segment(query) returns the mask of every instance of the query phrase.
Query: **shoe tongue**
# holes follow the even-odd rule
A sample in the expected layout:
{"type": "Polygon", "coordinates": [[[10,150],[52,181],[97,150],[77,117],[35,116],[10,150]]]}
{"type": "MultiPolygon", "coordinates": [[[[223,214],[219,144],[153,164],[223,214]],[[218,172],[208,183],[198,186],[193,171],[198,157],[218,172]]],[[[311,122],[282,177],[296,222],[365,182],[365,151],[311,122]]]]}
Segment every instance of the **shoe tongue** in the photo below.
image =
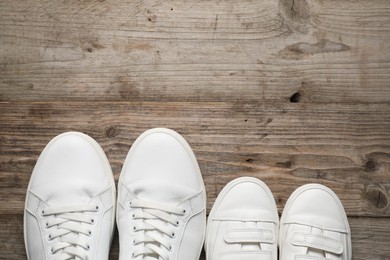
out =
{"type": "Polygon", "coordinates": [[[92,173],[90,174],[81,174],[80,171],[75,170],[64,167],[58,167],[55,173],[52,172],[41,170],[40,174],[46,178],[36,178],[31,186],[31,190],[35,191],[35,194],[38,196],[50,206],[54,207],[87,204],[106,187],[110,185],[104,174],[97,175],[92,173]]]}
{"type": "Polygon", "coordinates": [[[145,260],[158,260],[159,258],[157,254],[156,257],[148,256],[146,256],[142,259],[145,260]]]}
{"type": "Polygon", "coordinates": [[[260,260],[258,259],[267,260],[272,260],[273,258],[272,254],[270,253],[265,253],[260,251],[256,252],[250,251],[241,251],[237,252],[232,252],[228,254],[222,254],[219,259],[222,260],[238,260],[236,259],[243,260],[260,260]]]}
{"type": "Polygon", "coordinates": [[[165,204],[178,205],[190,196],[194,194],[196,191],[188,188],[188,186],[184,186],[179,184],[170,182],[163,180],[153,180],[155,181],[147,180],[138,180],[131,183],[130,188],[131,191],[138,199],[165,204]]]}
{"type": "Polygon", "coordinates": [[[99,189],[96,189],[96,185],[92,185],[90,180],[80,180],[71,184],[66,182],[61,185],[57,185],[56,190],[50,190],[43,192],[40,194],[44,199],[48,205],[53,206],[61,205],[62,206],[68,206],[86,204],[90,202],[93,198],[98,193],[99,189]]]}
{"type": "MultiPolygon", "coordinates": [[[[324,251],[319,249],[309,247],[308,250],[307,255],[309,255],[313,257],[313,258],[316,257],[321,258],[325,258],[325,256],[326,256],[324,251]]],[[[313,234],[322,235],[323,233],[323,231],[322,230],[318,228],[312,227],[310,233],[313,234]]]]}

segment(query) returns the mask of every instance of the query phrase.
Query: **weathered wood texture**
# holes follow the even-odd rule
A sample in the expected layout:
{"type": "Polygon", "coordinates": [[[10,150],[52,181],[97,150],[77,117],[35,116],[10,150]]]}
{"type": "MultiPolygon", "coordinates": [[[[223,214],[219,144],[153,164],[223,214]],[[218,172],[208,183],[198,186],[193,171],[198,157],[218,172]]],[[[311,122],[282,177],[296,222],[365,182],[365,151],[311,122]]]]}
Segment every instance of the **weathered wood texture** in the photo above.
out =
{"type": "MultiPolygon", "coordinates": [[[[157,126],[170,127],[180,132],[190,143],[198,157],[207,189],[209,211],[219,191],[227,182],[239,176],[255,176],[266,182],[273,191],[280,214],[289,195],[300,185],[312,182],[324,183],[338,194],[348,214],[352,230],[353,259],[390,260],[390,122],[390,2],[386,0],[312,0],[254,0],[192,1],[122,0],[52,1],[32,0],[20,1],[2,0],[0,4],[0,188],[0,259],[25,259],[22,218],[25,192],[31,172],[40,153],[50,139],[61,132],[75,130],[89,134],[101,144],[109,159],[117,180],[126,154],[135,138],[146,129],[157,126]]],[[[110,259],[118,259],[117,236],[114,240],[110,259]]]]}

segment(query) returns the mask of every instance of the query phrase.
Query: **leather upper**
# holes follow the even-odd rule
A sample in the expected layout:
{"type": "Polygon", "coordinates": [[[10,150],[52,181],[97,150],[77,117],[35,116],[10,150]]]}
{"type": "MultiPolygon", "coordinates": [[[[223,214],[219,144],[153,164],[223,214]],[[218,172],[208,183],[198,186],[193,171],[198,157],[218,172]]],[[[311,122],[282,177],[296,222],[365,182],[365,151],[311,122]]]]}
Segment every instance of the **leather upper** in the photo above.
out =
{"type": "Polygon", "coordinates": [[[281,218],[280,247],[280,260],[301,259],[315,259],[324,260],[328,259],[339,260],[351,260],[351,245],[350,230],[347,218],[341,203],[334,192],[324,186],[317,184],[308,184],[297,189],[290,197],[286,205],[281,218]]]}
{"type": "Polygon", "coordinates": [[[132,145],[137,149],[132,149],[126,159],[122,172],[123,174],[121,180],[124,185],[136,196],[140,199],[150,200],[175,204],[202,190],[203,188],[198,176],[200,171],[197,163],[192,156],[192,151],[182,144],[176,135],[172,135],[163,131],[157,132],[153,131],[144,135],[132,145]]]}
{"type": "MultiPolygon", "coordinates": [[[[73,132],[68,132],[55,137],[44,149],[37,162],[31,177],[26,198],[24,222],[25,243],[28,259],[32,260],[53,259],[57,256],[51,253],[51,249],[59,239],[50,239],[50,235],[56,231],[55,227],[47,227],[48,221],[55,221],[55,216],[44,216],[43,212],[49,208],[59,208],[86,205],[92,205],[100,209],[95,212],[85,212],[85,215],[93,219],[93,223],[79,224],[91,231],[91,235],[82,235],[82,240],[90,245],[90,249],[85,251],[90,259],[106,260],[108,256],[114,225],[115,201],[115,184],[109,163],[102,149],[92,138],[81,133],[73,132]]],[[[75,240],[78,235],[74,234],[75,240]]]]}
{"type": "Polygon", "coordinates": [[[133,218],[134,214],[140,213],[140,209],[133,209],[130,205],[131,201],[135,199],[170,206],[175,206],[185,209],[186,213],[182,216],[178,216],[179,224],[177,228],[167,224],[175,233],[175,237],[167,240],[172,244],[172,250],[168,252],[170,260],[198,260],[203,243],[205,228],[205,190],[200,170],[195,157],[188,143],[177,133],[168,129],[159,128],[149,130],[141,135],[133,144],[127,156],[123,167],[118,185],[119,192],[117,218],[120,240],[120,260],[141,259],[132,257],[132,253],[139,248],[131,242],[137,237],[137,233],[132,230],[133,226],[142,225],[141,221],[133,218]]]}
{"type": "Polygon", "coordinates": [[[112,172],[104,154],[100,153],[90,139],[85,138],[77,134],[68,134],[53,140],[44,150],[37,162],[33,172],[37,173],[35,177],[31,179],[29,190],[33,192],[45,202],[49,205],[70,205],[87,203],[100,192],[110,185],[110,181],[107,177],[107,172],[112,172]]]}
{"type": "Polygon", "coordinates": [[[263,259],[276,260],[277,252],[278,217],[276,207],[273,196],[267,186],[257,179],[245,177],[239,178],[231,182],[221,191],[210,213],[208,222],[206,244],[206,256],[207,260],[220,260],[241,259],[246,260],[263,259]]]}

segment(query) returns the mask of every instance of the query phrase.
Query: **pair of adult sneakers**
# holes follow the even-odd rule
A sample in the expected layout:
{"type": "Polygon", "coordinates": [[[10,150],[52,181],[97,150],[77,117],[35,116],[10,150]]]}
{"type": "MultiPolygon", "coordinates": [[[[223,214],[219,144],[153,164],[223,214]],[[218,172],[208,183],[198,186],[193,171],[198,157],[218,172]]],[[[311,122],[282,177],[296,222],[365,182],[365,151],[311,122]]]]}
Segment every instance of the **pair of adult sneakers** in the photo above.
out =
{"type": "MultiPolygon", "coordinates": [[[[115,183],[108,160],[98,143],[88,136],[77,132],[64,133],[54,138],[45,148],[37,162],[30,180],[27,193],[24,216],[24,232],[27,255],[30,260],[54,259],[59,260],[72,259],[107,260],[116,219],[119,232],[120,260],[136,259],[157,260],[198,260],[206,232],[206,194],[198,163],[188,143],[177,133],[168,129],[157,128],[146,131],[133,144],[126,158],[118,183],[118,193],[116,198],[115,183]]],[[[218,197],[209,217],[206,242],[207,260],[256,260],[277,258],[278,217],[274,200],[268,188],[259,180],[251,178],[240,178],[228,184],[218,197]]],[[[280,242],[282,259],[310,260],[337,259],[351,259],[349,229],[341,203],[331,191],[321,186],[307,186],[296,191],[288,203],[282,218],[280,242]]]]}

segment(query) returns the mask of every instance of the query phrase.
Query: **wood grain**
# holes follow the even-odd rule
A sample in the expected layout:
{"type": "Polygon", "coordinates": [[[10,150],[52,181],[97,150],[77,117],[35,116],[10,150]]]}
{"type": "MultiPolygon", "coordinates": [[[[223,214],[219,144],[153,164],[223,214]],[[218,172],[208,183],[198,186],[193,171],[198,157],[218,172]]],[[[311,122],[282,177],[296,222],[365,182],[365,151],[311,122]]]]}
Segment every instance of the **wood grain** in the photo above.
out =
{"type": "Polygon", "coordinates": [[[143,103],[113,102],[48,102],[43,103],[23,102],[2,102],[0,106],[2,113],[0,117],[1,151],[2,156],[3,188],[0,192],[5,196],[11,196],[14,201],[13,206],[7,206],[8,200],[0,202],[0,211],[17,211],[23,208],[23,196],[14,197],[14,193],[24,194],[29,177],[36,160],[46,143],[57,134],[69,130],[77,130],[85,132],[95,138],[106,151],[117,179],[125,156],[135,138],[146,129],[156,126],[170,127],[182,133],[193,147],[199,160],[207,188],[210,208],[217,194],[229,180],[242,175],[256,176],[266,181],[273,190],[280,210],[293,189],[307,182],[321,182],[335,190],[342,200],[350,216],[389,216],[390,164],[390,114],[383,111],[390,111],[390,106],[381,104],[339,104],[327,105],[291,103],[279,104],[255,103],[251,104],[229,103],[161,103],[147,102],[143,103]]]}
{"type": "MultiPolygon", "coordinates": [[[[386,0],[312,0],[224,0],[220,1],[94,0],[81,1],[71,0],[30,0],[20,1],[2,0],[0,4],[0,233],[1,259],[25,259],[22,218],[26,188],[36,160],[47,142],[57,134],[72,130],[85,132],[97,140],[106,152],[117,181],[126,154],[136,137],[148,128],[167,127],[175,129],[185,137],[193,148],[199,161],[207,190],[209,212],[217,195],[227,182],[239,176],[255,176],[266,182],[272,190],[280,214],[290,194],[300,185],[313,182],[325,184],[336,192],[345,207],[352,229],[353,259],[390,260],[390,148],[390,2],[386,0]]],[[[118,258],[118,242],[115,237],[110,260],[118,258]]]]}
{"type": "Polygon", "coordinates": [[[43,1],[27,0],[21,5],[12,1],[2,1],[0,24],[1,29],[0,76],[1,100],[7,101],[20,100],[86,100],[159,101],[230,101],[245,102],[262,100],[283,101],[298,91],[303,101],[318,103],[351,102],[368,103],[390,103],[390,51],[390,9],[387,1],[339,1],[334,6],[333,1],[284,0],[280,2],[272,0],[252,1],[195,1],[185,4],[180,1],[161,2],[153,0],[141,1],[66,1],[43,1]]]}

